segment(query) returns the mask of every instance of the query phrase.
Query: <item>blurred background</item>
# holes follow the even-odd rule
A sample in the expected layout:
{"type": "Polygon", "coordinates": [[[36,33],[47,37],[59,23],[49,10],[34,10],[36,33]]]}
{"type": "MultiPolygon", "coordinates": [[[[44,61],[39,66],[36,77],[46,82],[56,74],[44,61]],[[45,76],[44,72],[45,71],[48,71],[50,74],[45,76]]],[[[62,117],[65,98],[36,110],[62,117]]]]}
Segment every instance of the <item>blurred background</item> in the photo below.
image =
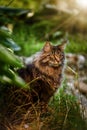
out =
{"type": "MultiPolygon", "coordinates": [[[[82,111],[84,108],[84,112],[82,113],[82,117],[84,116],[86,121],[87,119],[87,0],[4,0],[0,0],[0,28],[5,27],[7,28],[11,35],[12,40],[6,40],[5,45],[13,50],[15,54],[19,56],[28,57],[40,50],[43,46],[45,42],[49,40],[52,44],[57,45],[55,44],[60,44],[63,39],[67,39],[69,42],[65,50],[66,58],[65,76],[64,77],[66,81],[66,83],[68,87],[66,89],[66,93],[74,95],[78,100],[78,101],[81,105],[82,111]]],[[[79,130],[85,129],[84,129],[82,123],[82,128],[80,125],[79,130]]],[[[76,126],[72,127],[73,128],[77,128],[75,123],[74,125],[76,126]]]]}
{"type": "MultiPolygon", "coordinates": [[[[87,27],[87,22],[86,18],[87,12],[86,13],[87,4],[86,0],[74,0],[76,1],[70,0],[43,0],[36,0],[38,1],[32,0],[18,0],[20,1],[14,0],[1,0],[0,3],[0,25],[3,25],[8,26],[11,31],[13,31],[13,34],[15,38],[16,42],[22,46],[23,55],[28,55],[34,52],[33,48],[32,51],[33,52],[29,52],[27,45],[30,44],[32,47],[31,42],[35,43],[33,42],[37,43],[37,41],[41,42],[45,40],[56,41],[56,45],[57,43],[61,37],[65,36],[66,37],[69,39],[71,44],[69,44],[66,50],[67,52],[78,53],[86,53],[87,48],[86,44],[87,38],[86,39],[87,27]],[[26,43],[22,45],[22,41],[24,43],[26,40],[26,43]],[[7,11],[6,9],[4,10],[5,7],[7,7],[7,11]]],[[[35,44],[37,49],[38,51],[39,46],[38,44],[35,44]]]]}

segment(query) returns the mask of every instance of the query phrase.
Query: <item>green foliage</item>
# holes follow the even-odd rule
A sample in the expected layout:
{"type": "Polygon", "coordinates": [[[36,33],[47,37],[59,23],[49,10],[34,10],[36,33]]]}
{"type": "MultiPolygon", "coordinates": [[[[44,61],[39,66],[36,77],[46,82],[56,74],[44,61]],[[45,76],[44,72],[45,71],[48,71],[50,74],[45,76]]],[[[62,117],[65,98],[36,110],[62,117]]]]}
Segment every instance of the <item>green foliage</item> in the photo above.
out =
{"type": "MultiPolygon", "coordinates": [[[[36,52],[37,51],[39,51],[42,47],[46,40],[50,40],[51,42],[55,44],[59,44],[59,43],[61,39],[61,38],[66,37],[63,35],[65,35],[63,31],[63,33],[59,31],[58,33],[58,31],[52,34],[50,37],[46,38],[50,33],[50,32],[52,29],[53,28],[51,24],[47,24],[49,23],[45,21],[45,22],[43,21],[41,25],[41,21],[39,26],[39,23],[37,23],[30,25],[24,25],[22,24],[15,26],[13,33],[14,34],[13,37],[17,43],[21,46],[22,50],[21,48],[20,54],[27,56],[28,56],[36,52]]],[[[76,33],[78,34],[73,35],[75,34],[69,34],[68,38],[69,40],[69,44],[67,46],[65,51],[71,53],[76,53],[80,54],[79,53],[83,54],[87,52],[87,42],[86,44],[87,38],[82,34],[80,34],[76,33]]]]}
{"type": "Polygon", "coordinates": [[[15,43],[11,38],[11,34],[9,30],[7,28],[3,27],[1,27],[0,30],[0,82],[5,83],[5,82],[12,83],[16,85],[21,86],[23,87],[25,84],[25,82],[15,73],[14,69],[18,68],[19,67],[23,67],[23,64],[21,60],[15,55],[13,51],[16,51],[20,49],[21,48],[17,45],[15,43]]]}
{"type": "Polygon", "coordinates": [[[82,116],[80,107],[78,102],[76,98],[74,98],[76,97],[72,95],[65,92],[66,88],[66,84],[64,84],[63,87],[60,88],[58,92],[51,101],[49,105],[51,107],[52,111],[51,116],[48,118],[50,118],[47,125],[48,125],[48,129],[53,130],[80,130],[84,129],[85,130],[87,129],[86,127],[86,123],[83,118],[82,116]]]}
{"type": "Polygon", "coordinates": [[[7,7],[0,7],[0,25],[8,25],[9,23],[12,24],[13,23],[14,24],[16,22],[21,22],[22,20],[22,22],[29,18],[28,15],[29,13],[33,13],[32,10],[28,9],[16,8],[9,7],[5,6],[7,7]]]}
{"type": "Polygon", "coordinates": [[[67,45],[66,52],[74,53],[78,53],[85,54],[87,53],[87,45],[86,41],[87,43],[87,39],[86,35],[82,34],[78,34],[78,33],[74,35],[69,35],[69,39],[70,43],[67,45]]]}
{"type": "Polygon", "coordinates": [[[40,40],[40,36],[37,36],[39,32],[36,28],[36,32],[34,26],[33,27],[31,26],[25,25],[21,24],[23,25],[19,24],[21,25],[15,26],[13,33],[13,39],[15,39],[15,40],[21,47],[20,54],[26,56],[32,55],[33,54],[41,49],[44,43],[44,42],[40,40]]]}
{"type": "Polygon", "coordinates": [[[14,7],[27,8],[31,8],[35,10],[37,10],[41,7],[39,7],[41,2],[43,1],[41,0],[37,0],[39,1],[33,0],[0,0],[0,5],[3,6],[8,6],[10,3],[10,6],[14,7]],[[38,3],[39,3],[39,4],[38,5],[38,3]]]}
{"type": "Polygon", "coordinates": [[[50,22],[45,20],[43,21],[38,22],[40,23],[36,22],[38,23],[27,25],[29,24],[19,24],[14,27],[13,36],[13,40],[14,38],[16,42],[20,45],[22,49],[21,48],[20,54],[27,56],[31,55],[36,52],[40,50],[43,46],[46,40],[50,40],[51,41],[55,44],[59,44],[60,42],[60,38],[58,41],[58,38],[62,36],[59,36],[63,34],[61,32],[57,32],[57,34],[53,35],[49,38],[49,36],[48,36],[52,27],[53,27],[53,24],[52,23],[48,23],[50,22]],[[53,38],[57,36],[58,36],[57,38],[53,38]]]}

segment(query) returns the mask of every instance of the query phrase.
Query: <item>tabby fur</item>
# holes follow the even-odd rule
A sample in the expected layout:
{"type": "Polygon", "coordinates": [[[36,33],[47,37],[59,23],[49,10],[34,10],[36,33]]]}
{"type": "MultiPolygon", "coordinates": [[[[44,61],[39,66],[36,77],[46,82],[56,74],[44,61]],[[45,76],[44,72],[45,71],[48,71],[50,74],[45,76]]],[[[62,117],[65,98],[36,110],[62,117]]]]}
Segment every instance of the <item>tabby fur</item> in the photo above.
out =
{"type": "Polygon", "coordinates": [[[66,42],[67,41],[64,41],[60,44],[62,45],[53,46],[50,42],[46,42],[42,50],[37,54],[34,57],[32,61],[33,62],[28,63],[28,65],[24,68],[20,68],[22,69],[18,70],[19,75],[28,83],[30,84],[30,86],[31,90],[35,90],[31,92],[33,93],[31,94],[37,93],[38,96],[40,100],[47,101],[50,99],[50,98],[54,93],[60,86],[62,79],[62,74],[64,66],[65,55],[64,54],[64,50],[66,42]]]}

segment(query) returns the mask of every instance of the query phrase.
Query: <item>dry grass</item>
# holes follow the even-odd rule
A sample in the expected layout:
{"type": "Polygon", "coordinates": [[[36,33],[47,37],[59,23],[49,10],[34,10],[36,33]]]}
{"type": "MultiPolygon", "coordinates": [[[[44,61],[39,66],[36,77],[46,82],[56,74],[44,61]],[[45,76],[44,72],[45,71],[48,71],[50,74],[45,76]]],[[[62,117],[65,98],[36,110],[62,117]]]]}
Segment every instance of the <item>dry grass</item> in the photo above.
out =
{"type": "Polygon", "coordinates": [[[73,130],[82,130],[84,127],[84,130],[86,130],[85,127],[85,123],[82,118],[81,115],[78,102],[76,100],[72,95],[65,94],[65,91],[60,89],[59,93],[56,95],[55,96],[52,101],[48,104],[44,102],[41,102],[37,96],[37,101],[33,102],[35,101],[31,98],[35,95],[32,96],[30,92],[25,90],[19,89],[14,90],[14,89],[9,88],[8,91],[6,89],[6,93],[4,97],[4,101],[5,101],[3,105],[4,105],[2,112],[2,117],[0,123],[0,130],[68,130],[66,129],[73,130]]]}
{"type": "Polygon", "coordinates": [[[23,130],[27,129],[29,130],[34,130],[34,126],[35,128],[35,130],[40,130],[41,124],[42,126],[41,120],[41,116],[45,114],[43,113],[46,113],[47,107],[47,103],[43,102],[41,102],[36,92],[35,95],[30,92],[31,91],[20,89],[16,89],[15,91],[15,88],[9,88],[6,92],[5,94],[4,92],[4,104],[1,105],[3,105],[3,109],[0,109],[1,113],[2,113],[3,117],[1,121],[1,125],[0,127],[2,126],[6,128],[8,130],[23,130]],[[32,126],[32,129],[31,128],[32,126]]]}

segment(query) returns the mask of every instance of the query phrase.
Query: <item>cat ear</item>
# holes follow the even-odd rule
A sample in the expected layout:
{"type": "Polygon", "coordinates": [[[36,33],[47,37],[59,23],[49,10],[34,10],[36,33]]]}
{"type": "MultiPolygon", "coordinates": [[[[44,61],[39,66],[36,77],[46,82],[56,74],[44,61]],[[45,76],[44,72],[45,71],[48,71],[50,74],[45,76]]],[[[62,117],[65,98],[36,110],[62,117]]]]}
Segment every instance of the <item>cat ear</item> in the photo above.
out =
{"type": "Polygon", "coordinates": [[[43,49],[43,51],[47,52],[51,51],[52,46],[51,45],[49,41],[47,41],[44,46],[43,49]]]}
{"type": "Polygon", "coordinates": [[[61,45],[58,46],[59,49],[64,50],[66,46],[66,44],[69,42],[67,40],[63,40],[61,44],[61,45]]]}

